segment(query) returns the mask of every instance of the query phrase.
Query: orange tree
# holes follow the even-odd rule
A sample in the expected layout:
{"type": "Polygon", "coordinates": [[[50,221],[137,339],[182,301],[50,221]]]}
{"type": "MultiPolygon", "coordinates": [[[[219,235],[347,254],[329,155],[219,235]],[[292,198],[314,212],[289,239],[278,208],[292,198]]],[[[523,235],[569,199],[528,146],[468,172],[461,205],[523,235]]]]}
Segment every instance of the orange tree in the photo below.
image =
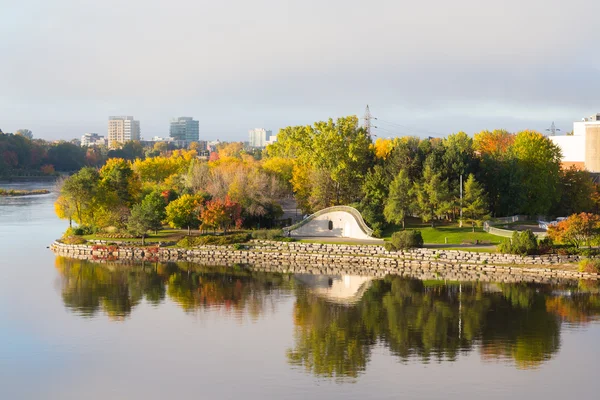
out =
{"type": "Polygon", "coordinates": [[[206,202],[205,206],[202,211],[200,218],[202,222],[202,227],[215,229],[219,228],[226,232],[229,227],[233,224],[238,228],[242,226],[241,210],[241,206],[239,203],[232,201],[227,195],[224,200],[216,199],[206,202]]]}
{"type": "Polygon", "coordinates": [[[578,214],[574,214],[564,220],[553,226],[550,226],[548,230],[548,236],[554,241],[570,244],[578,248],[583,244],[589,245],[591,241],[599,236],[600,232],[600,216],[596,214],[586,213],[582,213],[578,214]]]}

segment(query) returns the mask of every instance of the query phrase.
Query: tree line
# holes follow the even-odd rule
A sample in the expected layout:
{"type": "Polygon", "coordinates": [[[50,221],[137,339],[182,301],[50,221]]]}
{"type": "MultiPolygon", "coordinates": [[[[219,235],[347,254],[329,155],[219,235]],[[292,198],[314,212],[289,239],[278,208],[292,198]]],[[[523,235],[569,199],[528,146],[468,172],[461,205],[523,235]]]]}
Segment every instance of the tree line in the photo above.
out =
{"type": "Polygon", "coordinates": [[[174,150],[156,147],[145,152],[134,142],[127,143],[118,153],[107,154],[108,160],[95,159],[104,166],[86,166],[63,184],[57,207],[58,214],[78,223],[102,228],[112,226],[140,233],[168,223],[171,227],[190,229],[198,228],[227,230],[232,227],[271,227],[282,215],[281,200],[293,197],[304,214],[335,205],[351,205],[360,210],[368,224],[379,234],[390,225],[404,225],[407,217],[417,217],[433,225],[438,221],[461,221],[475,226],[488,217],[499,217],[517,214],[558,216],[597,211],[600,196],[588,173],[573,168],[561,169],[561,150],[542,134],[528,130],[515,133],[500,130],[479,132],[472,137],[461,131],[442,139],[409,137],[373,140],[354,115],[307,126],[286,127],[279,132],[277,142],[268,146],[262,153],[246,149],[242,143],[224,143],[206,160],[198,159],[196,150],[174,150]]]}

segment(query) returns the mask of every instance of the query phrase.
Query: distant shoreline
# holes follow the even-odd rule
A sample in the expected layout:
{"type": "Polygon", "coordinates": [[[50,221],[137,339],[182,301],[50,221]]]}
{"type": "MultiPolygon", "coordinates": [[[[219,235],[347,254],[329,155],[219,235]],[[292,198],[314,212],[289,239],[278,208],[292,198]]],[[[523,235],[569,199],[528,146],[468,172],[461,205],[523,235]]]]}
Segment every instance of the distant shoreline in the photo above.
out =
{"type": "Polygon", "coordinates": [[[15,183],[24,182],[33,183],[38,182],[43,183],[52,182],[58,179],[60,176],[12,176],[8,177],[4,176],[0,176],[0,183],[15,183]]]}
{"type": "Polygon", "coordinates": [[[40,195],[49,194],[50,192],[49,190],[45,189],[26,190],[4,189],[0,189],[0,197],[15,197],[35,195],[40,195]]]}

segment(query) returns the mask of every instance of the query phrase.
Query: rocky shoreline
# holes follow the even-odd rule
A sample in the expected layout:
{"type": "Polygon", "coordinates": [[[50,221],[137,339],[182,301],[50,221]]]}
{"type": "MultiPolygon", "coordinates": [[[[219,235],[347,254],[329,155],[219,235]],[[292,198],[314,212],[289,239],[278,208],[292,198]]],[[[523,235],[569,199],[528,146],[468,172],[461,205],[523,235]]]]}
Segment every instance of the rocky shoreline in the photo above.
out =
{"type": "Polygon", "coordinates": [[[578,272],[576,264],[580,260],[580,256],[560,256],[556,255],[534,256],[521,256],[436,249],[416,249],[390,253],[380,246],[328,244],[266,241],[258,240],[246,244],[242,248],[231,246],[204,246],[192,249],[153,247],[133,247],[127,243],[107,244],[103,242],[81,245],[68,245],[56,241],[50,247],[56,255],[99,262],[135,263],[140,262],[186,262],[203,265],[225,266],[248,265],[255,269],[277,272],[287,272],[334,275],[350,274],[354,275],[383,276],[391,274],[415,277],[423,279],[478,280],[508,282],[522,281],[543,282],[569,279],[600,280],[600,274],[578,272]]]}

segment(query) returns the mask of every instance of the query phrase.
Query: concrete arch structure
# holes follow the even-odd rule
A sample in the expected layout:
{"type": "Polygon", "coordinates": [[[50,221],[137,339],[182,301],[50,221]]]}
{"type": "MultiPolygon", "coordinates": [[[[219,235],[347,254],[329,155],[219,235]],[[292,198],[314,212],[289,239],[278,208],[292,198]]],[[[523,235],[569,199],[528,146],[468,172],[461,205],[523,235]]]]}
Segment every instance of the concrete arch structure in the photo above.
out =
{"type": "Polygon", "coordinates": [[[347,206],[334,206],[319,211],[311,215],[300,222],[287,228],[284,228],[284,232],[288,233],[292,237],[323,237],[348,238],[366,240],[373,240],[372,234],[373,230],[368,227],[364,221],[359,211],[354,208],[347,206]]]}

